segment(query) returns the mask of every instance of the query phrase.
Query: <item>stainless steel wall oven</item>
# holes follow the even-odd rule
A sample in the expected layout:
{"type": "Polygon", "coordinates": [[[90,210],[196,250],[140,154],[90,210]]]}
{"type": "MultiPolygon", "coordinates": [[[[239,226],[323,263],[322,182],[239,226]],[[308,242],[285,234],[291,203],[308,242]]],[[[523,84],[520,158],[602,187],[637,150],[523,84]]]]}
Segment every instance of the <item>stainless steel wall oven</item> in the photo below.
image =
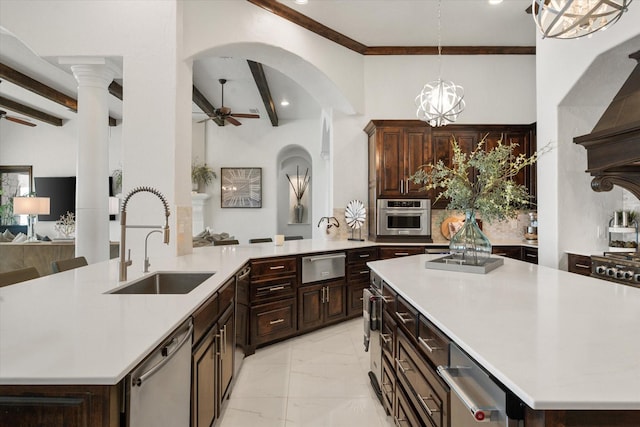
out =
{"type": "Polygon", "coordinates": [[[431,237],[431,204],[429,199],[378,199],[377,204],[377,235],[382,236],[408,236],[431,237]]]}

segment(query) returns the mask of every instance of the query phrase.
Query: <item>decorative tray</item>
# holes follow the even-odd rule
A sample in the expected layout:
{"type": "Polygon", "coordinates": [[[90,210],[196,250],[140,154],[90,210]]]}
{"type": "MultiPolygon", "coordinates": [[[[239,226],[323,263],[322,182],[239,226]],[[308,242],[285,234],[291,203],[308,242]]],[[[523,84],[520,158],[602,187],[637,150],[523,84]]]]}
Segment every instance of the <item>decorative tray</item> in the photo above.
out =
{"type": "Polygon", "coordinates": [[[485,274],[495,269],[504,264],[504,260],[501,258],[489,258],[484,265],[475,265],[465,264],[460,260],[453,259],[451,255],[449,255],[435,259],[425,262],[425,268],[432,269],[452,271],[472,273],[481,274],[485,274]]]}

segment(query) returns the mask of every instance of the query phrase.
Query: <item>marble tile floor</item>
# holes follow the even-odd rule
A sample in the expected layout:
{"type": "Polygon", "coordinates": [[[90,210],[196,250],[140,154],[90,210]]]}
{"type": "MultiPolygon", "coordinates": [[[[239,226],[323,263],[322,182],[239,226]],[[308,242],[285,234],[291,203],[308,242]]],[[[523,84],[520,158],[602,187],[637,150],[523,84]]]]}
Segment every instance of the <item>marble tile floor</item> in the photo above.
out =
{"type": "Polygon", "coordinates": [[[369,367],[369,353],[364,352],[362,319],[358,318],[259,349],[251,356],[245,358],[235,386],[217,425],[223,427],[393,427],[392,417],[388,417],[371,388],[368,375],[369,367]]]}

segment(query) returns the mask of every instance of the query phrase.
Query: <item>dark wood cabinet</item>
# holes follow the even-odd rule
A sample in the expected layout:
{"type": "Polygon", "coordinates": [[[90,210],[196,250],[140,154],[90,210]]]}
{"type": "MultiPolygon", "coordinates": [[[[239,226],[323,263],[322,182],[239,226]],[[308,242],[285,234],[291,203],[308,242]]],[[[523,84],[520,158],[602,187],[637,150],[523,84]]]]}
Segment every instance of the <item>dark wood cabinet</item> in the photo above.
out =
{"type": "Polygon", "coordinates": [[[246,354],[253,354],[257,346],[295,335],[297,331],[296,322],[296,292],[298,281],[298,263],[296,257],[276,257],[253,260],[249,263],[251,268],[249,291],[249,330],[248,334],[249,344],[246,350],[246,354]]]}
{"type": "Polygon", "coordinates": [[[568,256],[568,271],[574,273],[586,276],[591,276],[592,267],[591,262],[591,257],[577,254],[569,253],[568,256]]]}
{"type": "MultiPolygon", "coordinates": [[[[443,199],[436,201],[439,191],[434,189],[422,192],[421,186],[410,182],[408,178],[423,165],[441,161],[448,165],[452,165],[453,155],[450,142],[454,137],[464,153],[469,153],[475,149],[479,141],[485,138],[487,150],[493,148],[501,138],[504,144],[517,144],[513,149],[514,160],[519,154],[532,155],[536,150],[535,124],[521,125],[451,125],[441,128],[432,128],[426,123],[419,120],[371,120],[364,129],[368,136],[369,164],[368,181],[368,218],[369,240],[376,240],[376,208],[378,199],[399,198],[429,198],[434,209],[445,209],[449,200],[443,199]]],[[[525,185],[528,190],[532,203],[536,203],[536,164],[525,168],[514,178],[517,183],[525,185]]]]}
{"type": "Polygon", "coordinates": [[[350,318],[361,316],[363,309],[363,290],[369,286],[369,282],[370,270],[366,264],[369,261],[373,261],[378,259],[378,251],[377,247],[368,247],[370,248],[353,249],[347,251],[346,268],[347,292],[347,316],[350,318]]]}
{"type": "Polygon", "coordinates": [[[493,254],[519,260],[522,260],[522,246],[492,246],[492,254],[493,254]]]}
{"type": "Polygon", "coordinates": [[[381,246],[379,249],[379,259],[383,260],[386,259],[394,258],[413,255],[424,254],[425,252],[425,246],[381,246]]]}
{"type": "Polygon", "coordinates": [[[235,312],[236,279],[234,275],[211,297],[193,313],[194,333],[192,358],[191,427],[211,427],[220,414],[223,400],[229,392],[229,388],[233,378],[234,362],[235,312]]]}
{"type": "Polygon", "coordinates": [[[538,264],[538,248],[532,247],[526,247],[526,246],[522,248],[523,251],[522,260],[533,264],[538,264]]]}
{"type": "Polygon", "coordinates": [[[346,306],[346,285],[344,279],[338,279],[309,285],[301,286],[298,290],[298,328],[301,332],[312,329],[342,320],[346,318],[347,311],[346,306]]]}
{"type": "Polygon", "coordinates": [[[4,427],[38,427],[47,426],[82,427],[120,427],[120,397],[122,393],[121,385],[108,386],[96,385],[0,385],[0,424],[4,427]]]}

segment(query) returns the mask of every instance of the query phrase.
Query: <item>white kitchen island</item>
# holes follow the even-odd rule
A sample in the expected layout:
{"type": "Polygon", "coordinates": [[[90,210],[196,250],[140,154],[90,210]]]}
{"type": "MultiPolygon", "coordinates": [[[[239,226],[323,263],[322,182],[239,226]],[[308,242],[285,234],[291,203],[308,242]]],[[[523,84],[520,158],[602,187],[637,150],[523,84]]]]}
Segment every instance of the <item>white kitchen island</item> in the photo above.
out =
{"type": "MultiPolygon", "coordinates": [[[[532,409],[542,411],[598,411],[599,415],[618,410],[640,411],[640,289],[505,258],[504,265],[486,274],[453,272],[425,268],[425,261],[439,256],[419,255],[397,259],[371,262],[367,265],[399,294],[532,409]]],[[[610,424],[593,425],[618,425],[613,417],[621,414],[612,412],[610,424]]],[[[634,412],[635,421],[640,420],[640,412],[634,412]]]]}

